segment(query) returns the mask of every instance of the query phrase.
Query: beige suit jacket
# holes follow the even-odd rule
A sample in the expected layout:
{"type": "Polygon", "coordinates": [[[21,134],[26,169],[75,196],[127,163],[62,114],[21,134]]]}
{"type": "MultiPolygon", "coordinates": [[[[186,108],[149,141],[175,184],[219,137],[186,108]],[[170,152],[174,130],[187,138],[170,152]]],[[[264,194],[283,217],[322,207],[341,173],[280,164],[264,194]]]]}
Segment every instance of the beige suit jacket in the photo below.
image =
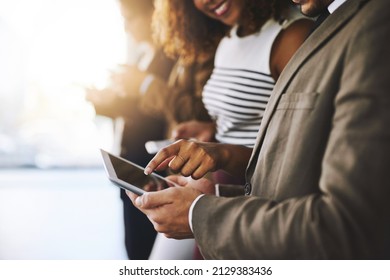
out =
{"type": "Polygon", "coordinates": [[[294,56],[280,77],[266,111],[253,154],[247,169],[247,182],[250,182],[251,195],[237,198],[219,198],[205,195],[195,206],[192,220],[195,238],[205,259],[390,259],[390,47],[390,0],[348,0],[327,19],[306,41],[294,56]]]}

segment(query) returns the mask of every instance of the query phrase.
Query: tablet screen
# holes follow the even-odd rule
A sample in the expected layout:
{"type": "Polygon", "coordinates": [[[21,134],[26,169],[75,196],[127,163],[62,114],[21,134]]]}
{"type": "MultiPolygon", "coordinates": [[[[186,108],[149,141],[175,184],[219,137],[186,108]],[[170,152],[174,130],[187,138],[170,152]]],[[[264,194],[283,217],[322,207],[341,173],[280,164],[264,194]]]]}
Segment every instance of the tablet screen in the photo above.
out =
{"type": "MultiPolygon", "coordinates": [[[[121,187],[136,193],[140,195],[146,191],[154,191],[163,189],[169,187],[168,180],[155,173],[149,175],[145,175],[143,168],[131,162],[124,159],[111,154],[103,150],[101,150],[105,166],[110,180],[121,187]]],[[[171,183],[172,187],[175,184],[171,183]]]]}
{"type": "MultiPolygon", "coordinates": [[[[116,176],[119,180],[145,191],[154,191],[169,187],[167,181],[162,177],[154,173],[150,175],[145,175],[143,168],[128,161],[113,155],[109,153],[105,152],[108,157],[116,176]]],[[[109,175],[111,178],[113,174],[110,174],[110,167],[109,169],[109,175]]],[[[116,183],[121,183],[117,182],[115,179],[116,183]]]]}

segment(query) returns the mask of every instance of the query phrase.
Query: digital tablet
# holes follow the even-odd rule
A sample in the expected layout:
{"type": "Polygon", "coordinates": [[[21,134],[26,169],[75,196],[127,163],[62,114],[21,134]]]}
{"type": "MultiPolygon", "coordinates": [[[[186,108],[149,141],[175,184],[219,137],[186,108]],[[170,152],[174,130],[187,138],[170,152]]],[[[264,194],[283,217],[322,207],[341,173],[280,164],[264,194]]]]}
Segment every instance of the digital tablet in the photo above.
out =
{"type": "Polygon", "coordinates": [[[142,195],[144,193],[148,191],[158,190],[170,187],[176,184],[159,175],[155,173],[148,175],[144,175],[144,168],[138,165],[120,157],[114,155],[106,151],[101,149],[101,153],[103,158],[104,166],[107,173],[109,179],[116,185],[126,190],[128,190],[138,195],[142,195]]]}

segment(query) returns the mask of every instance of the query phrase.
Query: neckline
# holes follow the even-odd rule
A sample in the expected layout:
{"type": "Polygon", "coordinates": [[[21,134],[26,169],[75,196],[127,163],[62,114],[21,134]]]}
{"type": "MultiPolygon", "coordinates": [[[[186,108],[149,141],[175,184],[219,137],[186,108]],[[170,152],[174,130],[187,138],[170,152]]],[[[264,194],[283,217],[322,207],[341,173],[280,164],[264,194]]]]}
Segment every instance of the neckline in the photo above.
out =
{"type": "Polygon", "coordinates": [[[261,33],[264,29],[268,28],[268,27],[276,22],[273,18],[270,18],[263,24],[259,30],[255,32],[245,36],[239,36],[238,33],[238,28],[239,28],[238,24],[234,25],[231,30],[230,33],[230,37],[242,39],[245,39],[250,37],[261,33]]]}

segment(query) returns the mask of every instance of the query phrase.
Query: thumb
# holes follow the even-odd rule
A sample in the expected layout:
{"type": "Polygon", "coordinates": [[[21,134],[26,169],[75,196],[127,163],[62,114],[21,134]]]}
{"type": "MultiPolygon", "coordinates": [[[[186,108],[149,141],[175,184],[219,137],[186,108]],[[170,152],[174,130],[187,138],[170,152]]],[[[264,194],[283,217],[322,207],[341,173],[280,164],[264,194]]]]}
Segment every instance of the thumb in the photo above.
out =
{"type": "Polygon", "coordinates": [[[158,207],[167,204],[171,203],[171,198],[170,200],[168,193],[167,195],[167,190],[170,190],[168,189],[160,191],[146,193],[141,196],[137,197],[135,201],[135,205],[140,208],[145,209],[149,209],[158,207]]]}

